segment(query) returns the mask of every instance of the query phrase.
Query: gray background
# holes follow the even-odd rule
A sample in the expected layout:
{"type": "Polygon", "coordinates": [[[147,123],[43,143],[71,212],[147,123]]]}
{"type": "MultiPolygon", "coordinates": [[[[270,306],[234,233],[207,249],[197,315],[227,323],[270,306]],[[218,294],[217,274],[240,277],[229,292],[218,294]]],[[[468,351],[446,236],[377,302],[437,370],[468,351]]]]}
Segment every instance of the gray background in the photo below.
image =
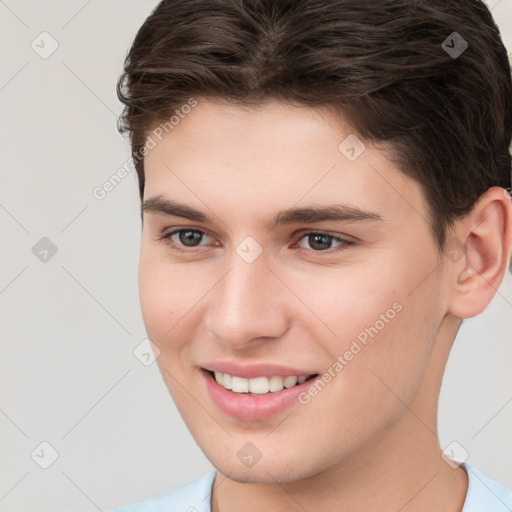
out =
{"type": "MultiPolygon", "coordinates": [[[[122,111],[114,90],[125,54],[137,30],[157,2],[152,0],[79,0],[54,1],[0,0],[0,171],[2,175],[0,214],[2,240],[0,286],[1,328],[0,389],[0,511],[104,511],[154,495],[197,478],[212,468],[182,423],[155,364],[146,366],[133,352],[146,337],[138,304],[137,271],[140,222],[136,177],[133,171],[100,202],[91,194],[125,163],[129,155],[129,143],[116,132],[116,116],[122,111]],[[49,56],[53,44],[59,47],[49,56]]],[[[512,280],[509,274],[489,308],[479,317],[466,322],[458,336],[449,362],[440,400],[440,438],[443,447],[456,440],[469,454],[469,462],[512,487],[512,377],[511,372],[512,280]]],[[[512,0],[490,1],[508,48],[512,50],[512,0]]]]}

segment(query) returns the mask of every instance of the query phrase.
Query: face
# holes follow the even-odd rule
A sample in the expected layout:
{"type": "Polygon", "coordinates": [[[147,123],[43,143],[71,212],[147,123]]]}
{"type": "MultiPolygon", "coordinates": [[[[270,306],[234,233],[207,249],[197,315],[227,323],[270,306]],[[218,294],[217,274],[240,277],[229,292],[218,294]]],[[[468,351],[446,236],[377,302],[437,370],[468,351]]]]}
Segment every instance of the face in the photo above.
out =
{"type": "Polygon", "coordinates": [[[315,475],[355,456],[390,429],[404,413],[404,406],[417,400],[437,332],[447,309],[443,291],[444,270],[427,221],[426,205],[420,186],[396,168],[383,147],[359,144],[349,128],[334,122],[327,110],[292,106],[270,100],[255,108],[241,108],[199,99],[197,105],[145,156],[145,205],[139,275],[140,301],[148,336],[160,351],[157,361],[165,383],[193,437],[215,467],[233,480],[257,482],[292,481],[315,475]]]}

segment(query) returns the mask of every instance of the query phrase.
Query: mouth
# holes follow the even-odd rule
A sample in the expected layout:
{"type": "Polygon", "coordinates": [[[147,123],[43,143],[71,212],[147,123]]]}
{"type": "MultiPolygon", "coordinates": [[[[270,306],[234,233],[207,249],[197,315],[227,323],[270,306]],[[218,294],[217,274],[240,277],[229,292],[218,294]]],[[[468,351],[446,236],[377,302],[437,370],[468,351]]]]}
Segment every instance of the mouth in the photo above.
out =
{"type": "Polygon", "coordinates": [[[248,378],[217,371],[203,370],[223,388],[233,393],[242,394],[248,396],[260,396],[270,394],[278,393],[284,390],[299,386],[308,381],[318,376],[320,374],[302,375],[287,375],[289,376],[274,375],[269,377],[263,376],[252,378],[248,378]]]}
{"type": "Polygon", "coordinates": [[[219,410],[229,417],[246,422],[256,422],[269,420],[279,414],[283,414],[289,409],[299,404],[299,396],[320,377],[318,373],[307,375],[290,375],[282,376],[278,375],[246,377],[201,368],[206,395],[219,410]]]}

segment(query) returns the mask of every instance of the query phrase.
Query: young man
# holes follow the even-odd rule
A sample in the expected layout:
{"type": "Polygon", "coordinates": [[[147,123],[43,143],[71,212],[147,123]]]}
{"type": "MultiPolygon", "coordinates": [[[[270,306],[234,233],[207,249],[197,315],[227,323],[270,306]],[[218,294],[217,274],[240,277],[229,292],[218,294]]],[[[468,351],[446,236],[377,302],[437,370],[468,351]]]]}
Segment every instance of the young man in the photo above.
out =
{"type": "Polygon", "coordinates": [[[189,430],[216,470],[191,484],[125,508],[118,512],[167,511],[392,511],[493,512],[512,511],[512,491],[467,463],[457,463],[441,452],[437,430],[437,403],[445,364],[462,319],[476,316],[488,306],[506,273],[512,247],[511,165],[512,89],[509,62],[497,28],[484,4],[477,0],[173,0],[161,2],[139,30],[117,89],[125,107],[121,128],[129,133],[140,185],[143,219],[139,280],[142,311],[149,338],[160,353],[157,360],[162,376],[189,430]]]}

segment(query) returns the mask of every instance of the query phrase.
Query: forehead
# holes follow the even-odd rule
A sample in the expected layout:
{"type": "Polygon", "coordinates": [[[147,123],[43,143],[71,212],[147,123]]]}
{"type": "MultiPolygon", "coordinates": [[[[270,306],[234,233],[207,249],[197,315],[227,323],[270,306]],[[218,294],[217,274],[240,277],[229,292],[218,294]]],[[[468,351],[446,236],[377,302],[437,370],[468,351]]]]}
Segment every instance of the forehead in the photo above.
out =
{"type": "Polygon", "coordinates": [[[350,127],[334,117],[327,108],[297,107],[270,99],[257,107],[241,107],[199,98],[197,105],[158,141],[145,157],[145,170],[146,174],[145,199],[158,195],[186,198],[196,207],[204,209],[202,202],[213,201],[227,209],[259,215],[263,209],[276,210],[296,204],[305,205],[328,202],[350,204],[378,211],[395,211],[395,215],[408,215],[411,210],[424,211],[423,196],[419,185],[404,174],[390,161],[385,150],[359,138],[350,127]]]}

